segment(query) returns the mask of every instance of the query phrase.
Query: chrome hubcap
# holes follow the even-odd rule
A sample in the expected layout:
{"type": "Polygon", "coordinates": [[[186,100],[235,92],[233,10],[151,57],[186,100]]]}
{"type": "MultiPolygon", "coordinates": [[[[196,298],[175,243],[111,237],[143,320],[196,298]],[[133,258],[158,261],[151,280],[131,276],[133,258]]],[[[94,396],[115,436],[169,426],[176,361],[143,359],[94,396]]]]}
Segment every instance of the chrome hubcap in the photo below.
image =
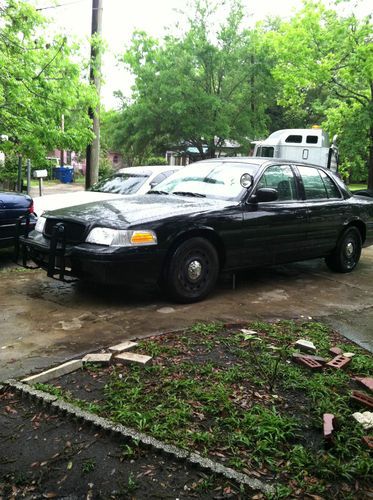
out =
{"type": "Polygon", "coordinates": [[[352,242],[349,242],[346,246],[345,253],[348,258],[352,257],[354,253],[354,246],[352,242]]]}
{"type": "Polygon", "coordinates": [[[202,266],[200,262],[196,260],[194,260],[188,265],[187,272],[188,278],[193,281],[195,281],[199,279],[202,273],[202,266]]]}

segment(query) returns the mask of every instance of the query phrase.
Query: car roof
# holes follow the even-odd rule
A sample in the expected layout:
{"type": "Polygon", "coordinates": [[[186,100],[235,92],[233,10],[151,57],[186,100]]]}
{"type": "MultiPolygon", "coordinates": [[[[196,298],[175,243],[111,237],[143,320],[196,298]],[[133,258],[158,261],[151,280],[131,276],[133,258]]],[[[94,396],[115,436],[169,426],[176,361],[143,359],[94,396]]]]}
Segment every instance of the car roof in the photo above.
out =
{"type": "Polygon", "coordinates": [[[116,172],[120,174],[125,173],[144,174],[148,175],[153,174],[157,174],[170,171],[171,170],[178,170],[182,168],[181,166],[171,165],[151,165],[147,166],[126,167],[122,168],[116,172]]]}
{"type": "Polygon", "coordinates": [[[202,161],[198,163],[217,162],[225,163],[223,162],[237,163],[241,163],[254,164],[261,167],[266,164],[270,164],[277,163],[275,164],[297,165],[318,168],[322,169],[326,171],[331,172],[330,170],[325,167],[319,165],[298,161],[291,160],[287,159],[276,158],[260,157],[249,156],[247,157],[227,157],[213,158],[205,160],[200,160],[202,161]]]}

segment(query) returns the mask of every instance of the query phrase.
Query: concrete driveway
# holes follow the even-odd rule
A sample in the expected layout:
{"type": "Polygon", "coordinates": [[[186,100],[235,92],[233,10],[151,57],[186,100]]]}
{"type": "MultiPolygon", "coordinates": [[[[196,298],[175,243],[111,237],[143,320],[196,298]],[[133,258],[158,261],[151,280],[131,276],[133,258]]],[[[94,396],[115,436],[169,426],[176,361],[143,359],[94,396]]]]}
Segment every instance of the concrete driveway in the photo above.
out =
{"type": "Polygon", "coordinates": [[[310,317],[328,322],[346,336],[373,351],[373,247],[364,250],[360,264],[352,274],[332,274],[321,259],[261,270],[239,273],[236,278],[236,288],[232,289],[232,276],[223,276],[215,292],[205,301],[191,305],[176,305],[169,302],[155,290],[133,289],[104,289],[86,286],[79,283],[67,284],[48,279],[43,271],[26,271],[11,264],[11,253],[0,252],[0,380],[23,375],[128,338],[137,338],[163,331],[185,327],[197,321],[225,321],[310,317]]]}

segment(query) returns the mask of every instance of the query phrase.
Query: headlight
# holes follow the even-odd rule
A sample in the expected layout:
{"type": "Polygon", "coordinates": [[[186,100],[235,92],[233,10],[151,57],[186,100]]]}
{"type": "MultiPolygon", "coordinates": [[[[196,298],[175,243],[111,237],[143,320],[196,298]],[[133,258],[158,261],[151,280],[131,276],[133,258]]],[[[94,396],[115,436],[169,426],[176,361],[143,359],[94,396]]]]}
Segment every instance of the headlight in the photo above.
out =
{"type": "Polygon", "coordinates": [[[157,244],[157,238],[155,232],[148,230],[119,230],[108,228],[100,228],[98,227],[91,230],[86,239],[86,242],[96,244],[109,246],[128,247],[134,246],[155,245],[157,244]]]}
{"type": "Polygon", "coordinates": [[[44,217],[38,217],[35,227],[35,230],[41,233],[42,233],[46,222],[46,218],[44,217]]]}

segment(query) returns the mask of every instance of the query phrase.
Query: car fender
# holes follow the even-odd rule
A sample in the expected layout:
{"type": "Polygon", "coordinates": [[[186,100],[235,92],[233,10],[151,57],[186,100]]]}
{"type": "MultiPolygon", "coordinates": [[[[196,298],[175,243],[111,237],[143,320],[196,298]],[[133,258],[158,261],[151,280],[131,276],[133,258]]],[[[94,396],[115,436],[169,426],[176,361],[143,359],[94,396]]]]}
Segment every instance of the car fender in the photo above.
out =
{"type": "Polygon", "coordinates": [[[206,239],[213,244],[216,249],[218,253],[219,258],[220,268],[224,267],[225,259],[225,247],[223,242],[221,238],[217,232],[212,228],[208,226],[202,225],[194,225],[190,227],[182,229],[168,238],[167,245],[167,251],[165,257],[165,264],[169,259],[169,258],[178,246],[184,241],[191,238],[196,237],[201,237],[206,239]]]}

